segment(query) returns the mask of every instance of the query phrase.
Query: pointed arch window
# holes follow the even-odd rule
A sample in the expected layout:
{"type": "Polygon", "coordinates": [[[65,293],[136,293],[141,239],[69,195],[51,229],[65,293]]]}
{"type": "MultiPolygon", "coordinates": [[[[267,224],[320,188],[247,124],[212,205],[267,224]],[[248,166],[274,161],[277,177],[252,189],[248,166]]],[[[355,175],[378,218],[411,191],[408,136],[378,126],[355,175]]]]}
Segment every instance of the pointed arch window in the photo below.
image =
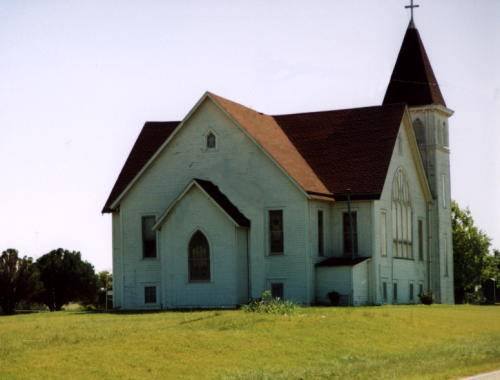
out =
{"type": "Polygon", "coordinates": [[[392,217],[393,253],[394,257],[413,258],[412,241],[412,220],[413,218],[409,186],[406,175],[402,168],[398,168],[394,177],[392,189],[392,217]]]}
{"type": "Polygon", "coordinates": [[[209,132],[206,137],[206,148],[209,149],[215,149],[216,147],[216,137],[214,133],[213,132],[209,132]]]}
{"type": "Polygon", "coordinates": [[[206,237],[199,229],[192,237],[189,243],[188,254],[189,278],[189,282],[210,281],[210,251],[208,241],[206,237]]]}

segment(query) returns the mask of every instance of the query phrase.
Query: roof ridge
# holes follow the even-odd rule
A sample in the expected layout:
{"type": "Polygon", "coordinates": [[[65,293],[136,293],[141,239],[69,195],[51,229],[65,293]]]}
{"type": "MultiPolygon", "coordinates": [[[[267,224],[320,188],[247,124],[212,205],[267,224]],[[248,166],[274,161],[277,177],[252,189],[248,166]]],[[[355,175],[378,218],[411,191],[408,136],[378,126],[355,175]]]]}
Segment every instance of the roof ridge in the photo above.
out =
{"type": "Polygon", "coordinates": [[[331,113],[336,112],[355,111],[359,111],[371,109],[389,107],[402,106],[402,105],[406,106],[407,104],[404,102],[397,102],[393,103],[389,103],[378,105],[366,106],[360,107],[344,108],[327,110],[315,111],[304,112],[292,113],[280,114],[276,114],[270,115],[273,117],[291,116],[295,115],[320,114],[331,113]]]}

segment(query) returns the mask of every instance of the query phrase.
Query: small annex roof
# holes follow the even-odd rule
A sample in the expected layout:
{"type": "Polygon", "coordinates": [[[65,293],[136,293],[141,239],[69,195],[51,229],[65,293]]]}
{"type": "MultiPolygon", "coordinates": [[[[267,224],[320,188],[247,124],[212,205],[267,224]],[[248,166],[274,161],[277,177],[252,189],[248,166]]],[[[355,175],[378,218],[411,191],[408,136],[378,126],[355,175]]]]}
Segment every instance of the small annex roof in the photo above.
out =
{"type": "Polygon", "coordinates": [[[352,258],[347,256],[345,257],[330,257],[316,264],[317,267],[328,267],[349,266],[354,266],[370,258],[371,257],[356,257],[352,258]]]}
{"type": "Polygon", "coordinates": [[[446,107],[446,105],[419,33],[413,22],[414,21],[410,21],[403,40],[383,102],[385,104],[404,102],[410,106],[439,105],[446,107]]]}
{"type": "Polygon", "coordinates": [[[227,197],[225,194],[220,191],[219,187],[210,181],[196,178],[191,181],[181,193],[167,208],[162,214],[153,228],[155,230],[161,229],[161,227],[168,217],[170,213],[176,205],[188,192],[193,186],[198,187],[228,218],[232,220],[235,225],[246,228],[250,227],[250,220],[244,215],[240,211],[227,197]]]}

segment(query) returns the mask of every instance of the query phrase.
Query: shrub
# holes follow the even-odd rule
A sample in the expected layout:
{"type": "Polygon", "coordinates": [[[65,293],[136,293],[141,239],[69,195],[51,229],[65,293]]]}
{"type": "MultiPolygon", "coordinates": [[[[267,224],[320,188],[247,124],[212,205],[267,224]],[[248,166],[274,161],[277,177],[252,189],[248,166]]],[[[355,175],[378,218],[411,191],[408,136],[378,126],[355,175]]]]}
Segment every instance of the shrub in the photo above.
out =
{"type": "Polygon", "coordinates": [[[429,305],[433,304],[434,300],[432,292],[426,292],[428,293],[423,293],[419,295],[420,300],[422,304],[429,305]]]}
{"type": "Polygon", "coordinates": [[[482,305],[486,303],[486,299],[483,294],[482,289],[479,289],[473,292],[465,293],[465,295],[464,299],[467,304],[480,305],[482,305]]]}
{"type": "Polygon", "coordinates": [[[328,293],[328,297],[333,307],[334,306],[339,306],[340,302],[340,295],[339,293],[335,291],[332,291],[328,293]]]}
{"type": "Polygon", "coordinates": [[[277,298],[272,297],[270,290],[265,290],[262,294],[260,299],[250,301],[248,304],[243,306],[242,309],[247,312],[253,312],[270,314],[289,315],[295,313],[298,307],[295,303],[277,298]]]}

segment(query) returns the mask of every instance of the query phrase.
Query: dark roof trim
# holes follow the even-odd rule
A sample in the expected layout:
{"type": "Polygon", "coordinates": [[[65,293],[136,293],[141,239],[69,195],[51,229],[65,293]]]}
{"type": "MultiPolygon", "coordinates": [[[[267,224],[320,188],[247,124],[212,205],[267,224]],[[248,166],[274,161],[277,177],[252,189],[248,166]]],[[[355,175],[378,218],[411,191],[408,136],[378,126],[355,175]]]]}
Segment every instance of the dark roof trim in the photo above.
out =
{"type": "Polygon", "coordinates": [[[219,187],[212,183],[211,181],[195,178],[194,181],[216,202],[239,226],[244,227],[250,227],[250,220],[246,216],[242,214],[236,206],[229,200],[225,194],[220,191],[219,187]]]}
{"type": "Polygon", "coordinates": [[[354,266],[368,259],[370,259],[370,257],[357,257],[353,258],[349,257],[331,257],[326,259],[321,262],[316,264],[317,267],[326,267],[349,266],[354,266]]]}
{"type": "Polygon", "coordinates": [[[190,190],[194,186],[207,195],[208,198],[214,202],[229,219],[237,226],[246,228],[250,228],[250,220],[243,215],[239,210],[216,185],[209,181],[200,179],[192,179],[189,183],[179,195],[175,198],[161,215],[156,223],[153,227],[154,230],[159,230],[173,209],[190,190]]]}
{"type": "Polygon", "coordinates": [[[180,121],[171,121],[167,122],[146,122],[143,127],[133,146],[131,151],[124,165],[102,210],[102,213],[110,213],[114,211],[111,206],[114,202],[143,168],[149,160],[166,140],[177,126],[179,125],[180,121]]]}
{"type": "MultiPolygon", "coordinates": [[[[381,195],[381,193],[374,193],[356,194],[354,193],[350,195],[350,197],[352,201],[373,200],[379,200],[381,195]]],[[[336,195],[335,193],[335,199],[338,201],[347,201],[347,195],[346,193],[342,194],[337,193],[336,195]]]]}

